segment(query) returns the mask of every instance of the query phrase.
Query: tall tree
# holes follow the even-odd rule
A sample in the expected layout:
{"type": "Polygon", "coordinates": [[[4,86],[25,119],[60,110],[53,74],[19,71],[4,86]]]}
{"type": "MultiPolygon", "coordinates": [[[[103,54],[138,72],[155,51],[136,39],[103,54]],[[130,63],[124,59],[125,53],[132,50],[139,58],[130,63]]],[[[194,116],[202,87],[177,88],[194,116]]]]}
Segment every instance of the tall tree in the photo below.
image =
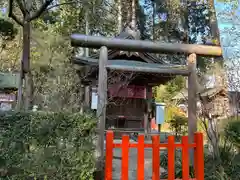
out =
{"type": "Polygon", "coordinates": [[[31,26],[31,22],[41,16],[42,14],[49,6],[53,1],[54,0],[43,0],[40,4],[36,1],[18,0],[9,0],[9,17],[13,19],[18,25],[22,26],[23,37],[22,52],[22,56],[20,74],[20,81],[18,89],[18,99],[17,108],[19,111],[22,105],[23,85],[23,80],[25,80],[26,93],[25,104],[25,110],[29,110],[30,109],[32,105],[33,95],[33,81],[31,72],[30,67],[30,40],[31,26]],[[20,12],[21,16],[17,15],[20,9],[20,12]]]}
{"type": "Polygon", "coordinates": [[[122,30],[122,0],[118,0],[117,2],[118,12],[118,32],[119,34],[122,30]]]}

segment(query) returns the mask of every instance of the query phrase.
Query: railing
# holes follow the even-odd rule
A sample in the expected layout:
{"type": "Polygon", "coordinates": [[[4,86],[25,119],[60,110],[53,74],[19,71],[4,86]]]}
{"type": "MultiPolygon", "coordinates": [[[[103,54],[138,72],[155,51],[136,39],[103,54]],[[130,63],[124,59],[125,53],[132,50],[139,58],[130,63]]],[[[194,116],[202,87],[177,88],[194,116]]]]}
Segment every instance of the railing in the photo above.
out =
{"type": "Polygon", "coordinates": [[[112,180],[113,160],[113,148],[122,148],[122,155],[121,180],[128,180],[128,173],[129,151],[130,148],[137,148],[137,180],[144,180],[144,148],[152,148],[152,180],[160,180],[160,174],[159,170],[160,164],[160,148],[167,148],[168,158],[168,180],[175,180],[175,149],[180,148],[182,149],[182,179],[187,180],[191,179],[189,176],[189,149],[194,147],[194,168],[195,180],[204,180],[204,165],[203,142],[203,137],[202,133],[195,133],[194,139],[194,143],[189,144],[188,140],[188,136],[182,136],[182,143],[175,143],[174,136],[168,136],[168,143],[160,143],[160,139],[159,135],[152,135],[152,143],[145,144],[144,135],[139,135],[137,143],[129,143],[129,135],[122,135],[122,143],[114,143],[114,134],[111,130],[106,133],[106,150],[105,173],[105,180],[112,180]]]}

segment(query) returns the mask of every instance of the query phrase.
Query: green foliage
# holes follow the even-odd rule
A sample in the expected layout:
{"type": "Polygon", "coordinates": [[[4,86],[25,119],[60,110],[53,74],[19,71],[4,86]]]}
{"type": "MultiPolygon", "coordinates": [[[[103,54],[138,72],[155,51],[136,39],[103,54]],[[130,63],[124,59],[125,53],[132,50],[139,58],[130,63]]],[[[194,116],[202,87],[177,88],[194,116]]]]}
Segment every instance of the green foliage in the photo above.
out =
{"type": "Polygon", "coordinates": [[[170,127],[173,131],[174,132],[175,132],[176,137],[179,137],[186,134],[188,121],[187,117],[182,115],[176,115],[178,114],[174,115],[172,119],[169,121],[170,127]]]}
{"type": "Polygon", "coordinates": [[[205,160],[205,179],[208,180],[232,180],[239,179],[240,177],[240,156],[239,152],[237,155],[233,150],[233,149],[229,143],[230,142],[225,142],[226,144],[219,146],[220,157],[220,161],[217,160],[212,157],[211,154],[209,154],[205,153],[204,162],[205,160]]]}
{"type": "Polygon", "coordinates": [[[174,120],[174,116],[179,113],[179,108],[177,106],[171,105],[168,104],[165,108],[165,120],[167,123],[171,121],[173,118],[174,120]]]}
{"type": "Polygon", "coordinates": [[[182,112],[180,108],[175,105],[169,104],[166,106],[165,113],[165,122],[169,124],[172,131],[175,133],[176,137],[179,137],[186,134],[188,121],[186,116],[185,113],[182,112]]]}
{"type": "Polygon", "coordinates": [[[4,39],[5,40],[12,40],[15,36],[17,33],[17,29],[15,28],[13,23],[9,21],[4,18],[1,18],[0,16],[0,37],[4,39]]]}
{"type": "Polygon", "coordinates": [[[176,78],[171,81],[168,82],[166,88],[166,89],[170,94],[171,95],[176,95],[173,93],[179,92],[183,88],[185,84],[185,80],[184,77],[180,76],[177,76],[176,78]]]}
{"type": "Polygon", "coordinates": [[[96,120],[92,116],[66,113],[47,113],[41,112],[39,113],[8,113],[0,114],[0,166],[0,179],[22,180],[35,178],[37,179],[66,180],[70,179],[77,180],[93,180],[94,162],[93,150],[94,152],[93,140],[95,133],[96,120]]]}
{"type": "MultiPolygon", "coordinates": [[[[239,122],[238,118],[234,117],[223,121],[228,121],[226,126],[222,127],[224,132],[224,133],[220,134],[221,136],[218,142],[219,153],[219,157],[217,159],[214,154],[209,152],[207,146],[209,145],[207,144],[204,150],[205,176],[205,180],[234,180],[240,178],[240,152],[235,151],[234,145],[239,144],[239,122]]],[[[182,157],[181,150],[176,150],[175,157],[175,178],[182,178],[182,157]]],[[[165,169],[167,169],[168,157],[166,152],[161,155],[161,159],[160,166],[165,169]]],[[[190,167],[190,176],[194,178],[194,172],[192,167],[190,167]]],[[[164,173],[161,178],[167,179],[168,173],[164,173]]]]}
{"type": "Polygon", "coordinates": [[[240,150],[240,121],[239,117],[233,117],[232,119],[228,119],[229,122],[228,123],[225,129],[225,133],[229,140],[240,150]]]}
{"type": "Polygon", "coordinates": [[[183,76],[177,76],[177,77],[170,81],[165,85],[161,85],[157,87],[155,87],[155,93],[156,91],[155,99],[160,102],[169,102],[171,99],[173,97],[180,91],[184,88],[185,84],[185,80],[183,76]]]}
{"type": "MultiPolygon", "coordinates": [[[[217,162],[211,155],[207,154],[207,150],[205,150],[204,164],[205,170],[205,180],[235,180],[239,179],[240,175],[240,155],[237,155],[232,152],[234,151],[229,150],[228,147],[223,147],[223,145],[220,149],[220,154],[222,162],[217,162]]],[[[182,178],[182,157],[181,150],[176,150],[175,161],[175,178],[183,179],[182,178]]],[[[166,153],[162,153],[160,159],[161,159],[160,166],[165,169],[167,169],[168,159],[167,151],[166,153]]],[[[190,177],[193,178],[194,176],[194,168],[190,166],[190,177]]],[[[168,175],[167,172],[162,174],[161,173],[161,178],[166,179],[167,179],[168,175]]]]}
{"type": "MultiPolygon", "coordinates": [[[[176,150],[175,155],[175,176],[176,180],[177,178],[181,178],[182,180],[182,157],[181,150],[176,150]]],[[[160,164],[161,167],[165,169],[167,169],[168,165],[168,158],[167,151],[166,153],[162,153],[160,159],[161,159],[160,164]]],[[[192,167],[190,167],[190,177],[193,178],[194,178],[194,171],[192,167]]],[[[161,174],[161,179],[164,178],[162,179],[167,179],[168,177],[167,171],[166,173],[161,174]]]]}

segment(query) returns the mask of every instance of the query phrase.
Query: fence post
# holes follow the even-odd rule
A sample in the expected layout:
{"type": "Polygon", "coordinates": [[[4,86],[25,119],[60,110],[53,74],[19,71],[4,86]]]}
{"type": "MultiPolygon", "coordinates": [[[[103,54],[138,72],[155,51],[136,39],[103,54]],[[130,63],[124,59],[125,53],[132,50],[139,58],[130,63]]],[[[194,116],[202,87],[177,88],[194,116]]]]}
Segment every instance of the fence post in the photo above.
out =
{"type": "Polygon", "coordinates": [[[112,174],[113,158],[113,151],[114,147],[113,145],[114,139],[114,135],[112,131],[108,131],[106,134],[106,153],[105,158],[106,156],[105,165],[105,180],[112,180],[112,174]]]}
{"type": "Polygon", "coordinates": [[[203,138],[203,134],[201,133],[195,133],[194,137],[194,141],[196,145],[196,146],[194,150],[194,158],[196,159],[194,163],[195,177],[198,180],[204,180],[204,153],[203,138]]]}
{"type": "Polygon", "coordinates": [[[122,173],[121,171],[122,175],[121,179],[124,180],[128,180],[128,170],[129,154],[129,136],[127,135],[123,135],[122,138],[122,173]]]}
{"type": "MultiPolygon", "coordinates": [[[[194,138],[194,143],[196,147],[194,149],[194,154],[195,162],[194,160],[195,180],[204,180],[204,154],[203,137],[203,133],[195,133],[194,138]]],[[[113,153],[114,145],[114,135],[112,131],[108,131],[106,134],[106,150],[105,173],[105,180],[112,180],[113,153]]],[[[160,158],[159,154],[160,149],[159,142],[159,135],[153,135],[152,138],[152,180],[159,180],[160,176],[159,168],[160,166],[160,158]]],[[[175,147],[174,136],[168,136],[168,143],[167,147],[168,151],[168,180],[175,180],[175,147]]],[[[121,180],[128,180],[128,171],[129,151],[130,145],[129,140],[129,136],[123,134],[122,139],[122,171],[121,180]]],[[[182,139],[182,145],[181,143],[182,149],[182,180],[189,180],[189,147],[188,136],[183,136],[182,139]]],[[[137,180],[144,180],[144,149],[145,151],[144,135],[138,135],[138,142],[137,147],[138,151],[137,172],[137,180]]]]}
{"type": "Polygon", "coordinates": [[[96,149],[96,156],[97,154],[96,161],[96,171],[98,172],[102,172],[103,170],[104,156],[104,137],[106,121],[106,115],[107,95],[107,70],[105,66],[107,65],[108,59],[108,51],[107,47],[104,47],[104,46],[100,48],[99,62],[99,66],[98,85],[98,97],[97,110],[98,126],[97,124],[98,129],[96,149]]]}
{"type": "Polygon", "coordinates": [[[159,180],[160,176],[159,170],[160,168],[160,157],[159,153],[160,149],[159,146],[159,142],[160,140],[159,135],[153,135],[152,138],[152,180],[159,180]]]}
{"type": "Polygon", "coordinates": [[[183,136],[182,139],[182,176],[183,180],[189,180],[189,145],[188,136],[183,136]]]}
{"type": "Polygon", "coordinates": [[[168,180],[175,180],[175,149],[174,142],[175,144],[174,136],[168,136],[168,148],[167,146],[168,154],[168,180]]]}
{"type": "Polygon", "coordinates": [[[139,135],[138,138],[138,148],[137,155],[138,153],[137,166],[137,180],[144,180],[144,147],[145,149],[144,144],[144,135],[139,135]]]}

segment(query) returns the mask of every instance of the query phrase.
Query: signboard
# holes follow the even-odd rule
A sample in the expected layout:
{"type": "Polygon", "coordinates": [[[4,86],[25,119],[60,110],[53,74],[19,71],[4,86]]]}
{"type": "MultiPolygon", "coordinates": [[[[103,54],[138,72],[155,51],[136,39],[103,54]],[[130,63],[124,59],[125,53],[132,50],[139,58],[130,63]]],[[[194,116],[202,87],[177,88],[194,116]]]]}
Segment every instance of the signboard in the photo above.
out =
{"type": "Polygon", "coordinates": [[[92,92],[91,99],[91,109],[97,109],[98,99],[98,97],[97,92],[92,92]]]}
{"type": "Polygon", "coordinates": [[[163,124],[164,122],[164,116],[165,112],[164,114],[165,104],[163,103],[156,103],[156,124],[163,124]]]}
{"type": "Polygon", "coordinates": [[[91,109],[97,110],[95,109],[97,109],[98,99],[97,88],[96,87],[92,87],[91,93],[92,91],[91,98],[91,109]]]}
{"type": "MultiPolygon", "coordinates": [[[[133,98],[146,99],[147,94],[147,90],[146,86],[140,86],[132,85],[124,86],[116,84],[117,85],[112,85],[108,88],[109,96],[112,97],[116,97],[133,98]]],[[[150,97],[152,96],[152,92],[150,92],[150,97]]]]}
{"type": "Polygon", "coordinates": [[[14,94],[0,93],[0,102],[12,102],[16,101],[16,95],[14,94]]]}

